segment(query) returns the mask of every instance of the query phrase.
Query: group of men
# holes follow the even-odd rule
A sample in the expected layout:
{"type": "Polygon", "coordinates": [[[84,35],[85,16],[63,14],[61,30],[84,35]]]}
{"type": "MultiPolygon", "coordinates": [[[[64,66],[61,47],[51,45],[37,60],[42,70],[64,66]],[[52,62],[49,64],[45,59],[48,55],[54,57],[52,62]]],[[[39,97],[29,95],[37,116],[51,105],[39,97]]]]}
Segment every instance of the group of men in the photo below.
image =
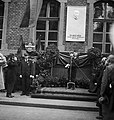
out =
{"type": "Polygon", "coordinates": [[[106,57],[101,60],[101,64],[100,65],[98,74],[96,74],[96,78],[95,78],[97,81],[97,90],[98,100],[97,105],[99,108],[99,117],[98,115],[97,119],[108,120],[113,120],[114,118],[114,55],[109,55],[106,59],[106,57]]]}
{"type": "Polygon", "coordinates": [[[19,95],[25,95],[29,96],[30,92],[30,86],[32,82],[32,80],[35,76],[35,62],[37,54],[37,52],[35,50],[35,46],[30,42],[29,44],[25,45],[25,50],[21,50],[21,56],[20,56],[17,54],[12,54],[12,53],[7,56],[5,60],[6,60],[6,62],[7,66],[3,67],[3,65],[1,65],[2,71],[3,69],[4,76],[4,80],[1,80],[6,82],[1,85],[4,85],[5,83],[5,86],[0,88],[1,89],[6,89],[7,93],[6,91],[6,97],[13,98],[11,97],[15,97],[12,94],[14,90],[15,84],[17,79],[19,78],[21,82],[21,89],[22,93],[19,95]]]}

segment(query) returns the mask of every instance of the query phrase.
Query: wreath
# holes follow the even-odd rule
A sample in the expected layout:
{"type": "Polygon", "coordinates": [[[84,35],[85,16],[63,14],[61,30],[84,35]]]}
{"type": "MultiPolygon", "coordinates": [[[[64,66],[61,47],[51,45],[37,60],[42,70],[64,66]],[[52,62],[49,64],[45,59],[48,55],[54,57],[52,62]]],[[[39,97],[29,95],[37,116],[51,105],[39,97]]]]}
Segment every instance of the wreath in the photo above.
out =
{"type": "Polygon", "coordinates": [[[98,48],[93,47],[89,49],[88,49],[87,53],[89,58],[92,59],[101,58],[101,50],[98,48]]]}
{"type": "Polygon", "coordinates": [[[49,61],[53,64],[55,64],[56,60],[58,56],[59,52],[58,48],[53,44],[50,44],[46,49],[46,58],[49,63],[49,61]]]}

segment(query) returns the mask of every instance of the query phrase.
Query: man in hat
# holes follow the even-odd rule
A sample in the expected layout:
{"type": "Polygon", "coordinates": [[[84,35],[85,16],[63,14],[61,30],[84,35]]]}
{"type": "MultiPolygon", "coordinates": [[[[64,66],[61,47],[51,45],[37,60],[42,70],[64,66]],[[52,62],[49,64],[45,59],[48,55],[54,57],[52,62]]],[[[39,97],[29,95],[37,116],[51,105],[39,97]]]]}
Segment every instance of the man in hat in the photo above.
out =
{"type": "Polygon", "coordinates": [[[25,45],[26,52],[25,50],[22,54],[21,67],[21,71],[20,78],[22,78],[22,91],[21,95],[27,95],[28,96],[30,92],[30,86],[32,81],[31,81],[34,77],[35,69],[34,65],[35,63],[34,56],[38,54],[35,52],[34,53],[35,47],[35,45],[34,44],[30,42],[30,43],[25,45]]]}
{"type": "Polygon", "coordinates": [[[102,105],[104,119],[102,120],[113,120],[114,118],[114,55],[109,55],[108,60],[107,58],[108,66],[106,66],[105,70],[104,70],[102,79],[101,88],[100,94],[101,98],[100,96],[99,101],[102,105]]]}
{"type": "Polygon", "coordinates": [[[17,69],[18,63],[17,62],[17,58],[14,54],[10,53],[12,54],[8,55],[7,64],[8,64],[7,71],[7,76],[6,77],[7,81],[7,85],[6,89],[7,87],[7,92],[6,97],[10,97],[9,98],[15,97],[12,95],[13,89],[14,91],[14,86],[16,81],[17,69]]]}

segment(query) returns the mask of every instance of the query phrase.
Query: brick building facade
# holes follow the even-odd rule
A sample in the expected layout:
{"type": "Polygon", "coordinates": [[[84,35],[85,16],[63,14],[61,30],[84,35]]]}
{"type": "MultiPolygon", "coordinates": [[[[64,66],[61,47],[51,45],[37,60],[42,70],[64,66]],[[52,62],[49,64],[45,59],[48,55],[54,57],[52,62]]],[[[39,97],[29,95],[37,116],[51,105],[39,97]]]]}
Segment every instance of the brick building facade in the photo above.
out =
{"type": "MultiPolygon", "coordinates": [[[[72,51],[74,50],[78,52],[86,52],[88,48],[97,46],[101,49],[102,53],[108,53],[107,48],[108,50],[110,46],[110,42],[107,42],[107,37],[106,35],[108,34],[106,30],[107,24],[107,19],[104,19],[102,24],[106,27],[102,29],[104,30],[102,31],[97,31],[97,32],[93,30],[93,23],[98,22],[102,22],[102,20],[99,21],[99,19],[95,18],[94,17],[95,7],[98,6],[97,7],[101,5],[104,6],[106,5],[107,9],[109,10],[108,8],[113,8],[111,9],[112,11],[114,6],[113,4],[114,0],[111,0],[111,4],[110,2],[106,0],[101,1],[99,0],[52,0],[57,2],[57,6],[59,3],[59,16],[60,17],[56,18],[53,17],[54,20],[58,20],[58,28],[57,30],[53,30],[50,32],[51,31],[46,28],[46,30],[36,30],[36,28],[35,27],[32,31],[33,33],[32,37],[34,43],[35,42],[37,38],[37,31],[42,33],[43,35],[44,33],[44,31],[48,31],[44,39],[40,42],[44,43],[41,45],[44,45],[44,48],[48,46],[48,33],[55,32],[55,34],[57,33],[57,42],[58,49],[61,51],[72,51]],[[67,11],[67,7],[69,6],[86,6],[86,23],[85,30],[85,41],[82,42],[78,41],[79,42],[75,41],[67,42],[66,39],[66,29],[67,11]],[[101,33],[103,37],[101,39],[102,42],[97,41],[97,40],[99,37],[96,35],[100,35],[101,33]],[[45,42],[45,39],[47,39],[47,42],[45,42]],[[96,39],[93,38],[98,38],[96,39]],[[107,46],[104,45],[106,44],[107,46]],[[103,5],[102,3],[103,1],[103,5]]],[[[22,35],[23,39],[23,41],[28,41],[31,33],[31,30],[28,28],[20,28],[20,25],[22,21],[23,17],[24,14],[26,9],[27,3],[28,0],[0,0],[2,5],[3,3],[4,5],[4,9],[3,22],[2,24],[3,26],[1,30],[2,31],[1,44],[1,52],[4,54],[8,54],[12,52],[16,52],[20,45],[20,35],[22,35]]],[[[47,19],[46,17],[44,18],[39,16],[39,19],[41,23],[45,18],[46,23],[46,24],[51,21],[49,21],[47,22],[46,20],[52,20],[51,16],[47,19]]],[[[110,20],[112,24],[113,21],[113,14],[110,20]]],[[[51,0],[43,0],[48,2],[51,0]]],[[[56,41],[56,40],[54,41],[55,43],[56,41]]],[[[54,4],[53,2],[52,5],[54,4]]],[[[48,6],[47,9],[48,11],[48,6]]]]}

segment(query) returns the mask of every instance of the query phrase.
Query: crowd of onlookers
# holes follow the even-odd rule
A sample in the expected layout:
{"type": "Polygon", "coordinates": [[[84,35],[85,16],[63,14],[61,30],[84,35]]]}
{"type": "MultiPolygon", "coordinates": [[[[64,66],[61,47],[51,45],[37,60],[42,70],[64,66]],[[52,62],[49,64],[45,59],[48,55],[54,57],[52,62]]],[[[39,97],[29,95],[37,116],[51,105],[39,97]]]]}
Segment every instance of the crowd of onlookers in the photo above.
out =
{"type": "Polygon", "coordinates": [[[110,55],[107,57],[103,57],[98,66],[97,71],[94,78],[94,82],[96,86],[96,91],[95,91],[97,94],[97,101],[96,106],[100,107],[99,108],[99,116],[95,117],[98,119],[107,120],[114,120],[114,55],[110,55]]]}
{"type": "Polygon", "coordinates": [[[6,97],[13,98],[11,97],[15,97],[12,94],[16,88],[16,84],[17,80],[18,82],[20,81],[21,86],[20,90],[22,90],[22,94],[20,95],[29,95],[30,89],[31,80],[33,76],[33,68],[32,68],[34,63],[28,58],[28,56],[21,57],[21,61],[15,54],[10,54],[6,57],[5,57],[1,54],[2,56],[0,68],[1,71],[0,72],[1,76],[0,74],[0,89],[1,91],[6,90],[6,97]]]}
{"type": "MultiPolygon", "coordinates": [[[[4,57],[0,52],[0,90],[6,90],[6,97],[13,98],[11,97],[15,97],[12,94],[15,89],[15,84],[17,79],[21,79],[21,91],[22,91],[21,95],[27,95],[27,97],[30,93],[31,87],[30,89],[31,82],[33,79],[35,74],[34,71],[35,67],[34,65],[35,61],[30,56],[26,55],[20,59],[21,58],[15,55],[16,54],[11,54],[6,57],[4,57]]],[[[97,99],[97,103],[96,104],[99,108],[99,116],[97,116],[97,119],[110,120],[114,120],[114,55],[110,55],[107,57],[103,57],[99,63],[97,68],[97,72],[95,73],[94,82],[96,86],[97,99]]]]}
{"type": "Polygon", "coordinates": [[[31,41],[30,43],[26,44],[23,49],[21,48],[19,48],[16,54],[10,53],[9,55],[5,56],[4,55],[0,53],[0,90],[6,90],[6,97],[13,98],[11,97],[15,97],[12,94],[15,90],[17,86],[15,85],[20,84],[20,88],[18,89],[22,91],[21,95],[25,95],[29,96],[31,87],[30,87],[32,80],[35,76],[39,74],[39,66],[34,64],[37,64],[36,61],[38,54],[35,50],[35,46],[34,46],[31,41]],[[16,83],[19,82],[21,83],[16,83]]]}

